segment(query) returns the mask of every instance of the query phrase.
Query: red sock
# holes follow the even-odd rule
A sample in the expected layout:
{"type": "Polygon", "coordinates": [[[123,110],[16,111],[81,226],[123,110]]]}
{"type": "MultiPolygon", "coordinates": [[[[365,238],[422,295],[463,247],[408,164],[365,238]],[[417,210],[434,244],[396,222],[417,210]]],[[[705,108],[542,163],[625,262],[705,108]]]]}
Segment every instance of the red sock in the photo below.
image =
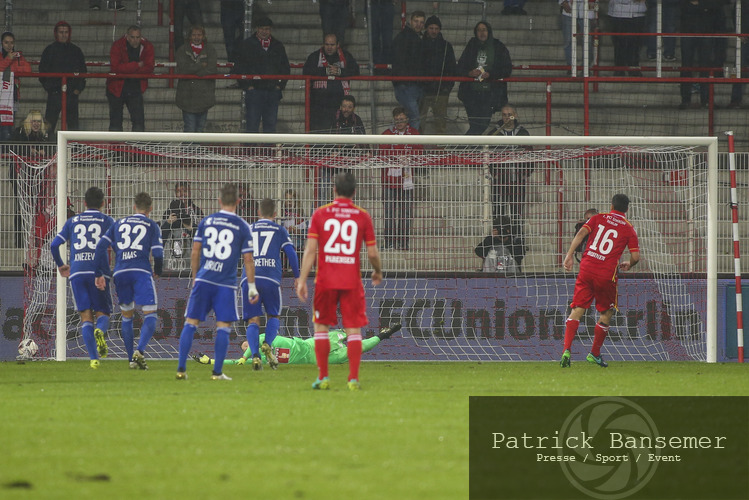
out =
{"type": "Polygon", "coordinates": [[[350,371],[348,380],[350,381],[355,379],[358,380],[359,376],[359,372],[362,350],[362,342],[360,334],[348,335],[347,344],[347,351],[349,362],[350,371]]]}
{"type": "Polygon", "coordinates": [[[594,356],[599,357],[600,355],[600,350],[608,333],[609,329],[609,325],[606,325],[599,322],[596,325],[594,331],[594,338],[592,347],[591,352],[594,356]]]}
{"type": "Polygon", "coordinates": [[[564,350],[570,350],[577,331],[578,330],[580,321],[567,318],[566,323],[564,341],[564,350]]]}
{"type": "Polygon", "coordinates": [[[319,380],[328,377],[328,358],[330,351],[330,342],[328,332],[315,332],[315,352],[317,364],[319,371],[319,380]]]}

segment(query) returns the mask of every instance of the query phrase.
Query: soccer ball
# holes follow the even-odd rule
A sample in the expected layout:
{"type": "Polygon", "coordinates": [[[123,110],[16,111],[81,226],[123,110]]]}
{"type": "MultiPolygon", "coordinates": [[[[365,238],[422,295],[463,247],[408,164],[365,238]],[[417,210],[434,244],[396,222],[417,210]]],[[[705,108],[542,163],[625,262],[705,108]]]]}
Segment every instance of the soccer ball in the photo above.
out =
{"type": "Polygon", "coordinates": [[[18,347],[18,352],[20,356],[26,358],[30,358],[34,356],[38,351],[38,346],[32,338],[27,338],[22,340],[18,347]]]}

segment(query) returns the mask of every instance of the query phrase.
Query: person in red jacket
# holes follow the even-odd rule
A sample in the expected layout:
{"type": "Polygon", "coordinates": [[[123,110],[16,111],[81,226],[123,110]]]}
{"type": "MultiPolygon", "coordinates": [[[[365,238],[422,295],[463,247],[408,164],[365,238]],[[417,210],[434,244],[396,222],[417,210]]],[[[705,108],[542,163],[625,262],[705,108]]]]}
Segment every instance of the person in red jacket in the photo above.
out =
{"type": "MultiPolygon", "coordinates": [[[[392,248],[398,250],[410,250],[411,219],[413,218],[413,203],[414,183],[412,161],[412,155],[423,150],[423,145],[395,144],[382,144],[380,148],[380,158],[389,165],[382,169],[382,178],[385,225],[384,237],[385,243],[385,248],[392,248]]],[[[393,111],[393,117],[394,125],[384,131],[382,135],[419,135],[418,130],[409,125],[409,120],[406,109],[402,107],[396,107],[393,111]]]]}
{"type": "MultiPolygon", "coordinates": [[[[132,131],[145,131],[145,121],[143,95],[148,85],[148,79],[124,78],[107,78],[106,91],[109,107],[110,122],[109,131],[123,131],[123,111],[125,104],[129,112],[132,124],[132,131]]],[[[152,74],[154,69],[154,48],[152,44],[141,36],[141,28],[133,25],[128,28],[125,36],[114,42],[110,50],[110,72],[120,74],[145,75],[152,74]]]]}
{"type": "Polygon", "coordinates": [[[14,82],[10,75],[16,73],[31,73],[31,67],[20,51],[15,51],[15,37],[13,33],[6,31],[0,37],[2,44],[2,58],[0,58],[0,72],[2,75],[2,90],[0,90],[0,141],[6,141],[10,139],[14,130],[14,118],[19,98],[19,87],[17,79],[14,82]]]}

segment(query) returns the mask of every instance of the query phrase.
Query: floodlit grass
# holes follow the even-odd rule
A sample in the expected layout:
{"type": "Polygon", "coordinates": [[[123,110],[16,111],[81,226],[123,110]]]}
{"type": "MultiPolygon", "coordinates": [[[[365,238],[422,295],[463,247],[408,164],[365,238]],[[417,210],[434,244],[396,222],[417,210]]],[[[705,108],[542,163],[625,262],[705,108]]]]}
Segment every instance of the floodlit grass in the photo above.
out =
{"type": "Polygon", "coordinates": [[[607,370],[578,361],[564,371],[555,363],[363,363],[361,392],[346,390],[347,366],[332,366],[330,391],[314,391],[309,388],[316,375],[315,366],[285,366],[277,371],[252,372],[249,367],[226,367],[232,381],[210,381],[210,368],[190,362],[188,381],[175,381],[176,361],[149,361],[149,371],[128,370],[126,362],[104,360],[98,372],[90,369],[87,361],[15,363],[0,363],[0,498],[29,498],[175,498],[426,499],[462,499],[468,497],[468,395],[749,395],[746,365],[667,362],[613,363],[607,370]]]}

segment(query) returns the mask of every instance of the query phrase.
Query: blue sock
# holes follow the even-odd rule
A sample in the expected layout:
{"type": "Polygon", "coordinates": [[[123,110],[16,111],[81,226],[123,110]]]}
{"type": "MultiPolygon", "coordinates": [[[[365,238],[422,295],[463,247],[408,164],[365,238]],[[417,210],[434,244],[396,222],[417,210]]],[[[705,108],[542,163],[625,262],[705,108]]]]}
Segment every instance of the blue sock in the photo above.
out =
{"type": "Polygon", "coordinates": [[[87,350],[90,358],[92,360],[98,359],[97,349],[96,342],[94,336],[94,330],[93,323],[89,321],[81,323],[81,333],[87,350]]]}
{"type": "Polygon", "coordinates": [[[178,372],[186,372],[186,363],[197,328],[197,326],[185,322],[180,336],[179,345],[178,372]]]}
{"type": "Polygon", "coordinates": [[[275,317],[268,317],[266,325],[265,338],[265,342],[272,346],[273,341],[276,337],[280,328],[280,319],[275,317]]]}
{"type": "Polygon", "coordinates": [[[255,323],[249,323],[246,330],[246,335],[249,346],[251,350],[252,356],[259,356],[259,325],[255,323]]]}
{"type": "Polygon", "coordinates": [[[128,361],[132,361],[134,350],[134,342],[133,323],[133,319],[131,318],[122,317],[121,332],[122,337],[125,349],[128,357],[128,361]]]}
{"type": "Polygon", "coordinates": [[[140,337],[138,345],[138,350],[143,354],[148,344],[154,333],[156,327],[157,321],[157,315],[155,311],[146,315],[142,326],[140,330],[140,337]]]}
{"type": "Polygon", "coordinates": [[[108,330],[110,317],[107,315],[101,315],[103,316],[99,316],[96,320],[96,328],[100,329],[102,332],[106,333],[108,330]]]}
{"type": "Polygon", "coordinates": [[[229,327],[221,327],[216,330],[215,345],[215,362],[213,372],[214,375],[221,375],[224,361],[228,352],[230,329],[229,327]]]}

